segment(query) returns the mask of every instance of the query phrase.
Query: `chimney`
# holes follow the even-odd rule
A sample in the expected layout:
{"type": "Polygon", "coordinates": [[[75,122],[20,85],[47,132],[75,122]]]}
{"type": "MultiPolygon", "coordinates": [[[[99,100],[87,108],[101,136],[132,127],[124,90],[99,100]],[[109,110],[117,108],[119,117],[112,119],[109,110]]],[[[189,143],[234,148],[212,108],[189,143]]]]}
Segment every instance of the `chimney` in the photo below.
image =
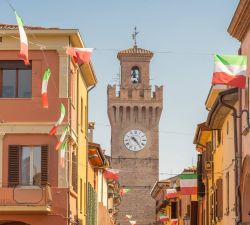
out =
{"type": "Polygon", "coordinates": [[[88,125],[88,140],[89,142],[93,142],[93,131],[95,127],[95,123],[93,122],[89,122],[88,125]]]}

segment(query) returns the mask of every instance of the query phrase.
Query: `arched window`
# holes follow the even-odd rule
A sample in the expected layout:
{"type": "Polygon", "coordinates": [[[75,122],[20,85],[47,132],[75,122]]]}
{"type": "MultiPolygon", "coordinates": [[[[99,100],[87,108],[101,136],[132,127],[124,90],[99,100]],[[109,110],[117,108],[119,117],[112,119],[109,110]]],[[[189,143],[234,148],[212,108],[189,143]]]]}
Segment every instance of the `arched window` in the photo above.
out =
{"type": "Polygon", "coordinates": [[[140,72],[139,67],[135,66],[133,68],[132,66],[131,73],[131,82],[135,84],[135,83],[139,83],[140,81],[140,72]]]}

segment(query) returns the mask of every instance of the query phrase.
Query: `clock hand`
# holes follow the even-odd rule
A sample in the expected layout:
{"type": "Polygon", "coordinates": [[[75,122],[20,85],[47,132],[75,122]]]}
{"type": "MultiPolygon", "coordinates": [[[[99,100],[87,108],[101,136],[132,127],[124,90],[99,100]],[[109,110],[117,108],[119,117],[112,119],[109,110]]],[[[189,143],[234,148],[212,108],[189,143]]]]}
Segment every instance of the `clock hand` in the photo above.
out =
{"type": "Polygon", "coordinates": [[[132,138],[137,144],[138,145],[141,147],[140,143],[138,141],[135,137],[132,137],[132,138]]]}

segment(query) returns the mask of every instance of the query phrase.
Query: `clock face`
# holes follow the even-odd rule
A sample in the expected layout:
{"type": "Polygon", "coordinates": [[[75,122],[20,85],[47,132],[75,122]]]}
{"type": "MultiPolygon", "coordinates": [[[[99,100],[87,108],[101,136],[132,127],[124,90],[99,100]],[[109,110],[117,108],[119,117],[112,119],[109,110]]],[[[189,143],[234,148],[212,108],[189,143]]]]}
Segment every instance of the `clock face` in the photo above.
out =
{"type": "Polygon", "coordinates": [[[135,130],[131,130],[126,133],[124,137],[124,144],[127,149],[133,151],[137,151],[141,150],[146,146],[147,140],[145,133],[144,134],[141,130],[137,130],[137,129],[135,130]]]}

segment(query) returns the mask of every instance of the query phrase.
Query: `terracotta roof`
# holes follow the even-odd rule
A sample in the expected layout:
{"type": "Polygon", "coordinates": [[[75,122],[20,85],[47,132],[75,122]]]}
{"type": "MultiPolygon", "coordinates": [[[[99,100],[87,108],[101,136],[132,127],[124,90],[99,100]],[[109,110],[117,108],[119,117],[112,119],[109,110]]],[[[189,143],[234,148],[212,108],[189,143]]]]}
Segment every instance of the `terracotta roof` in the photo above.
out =
{"type": "MultiPolygon", "coordinates": [[[[17,25],[9,24],[0,24],[0,30],[17,30],[18,28],[18,26],[17,25]]],[[[29,26],[25,26],[23,27],[27,30],[47,30],[60,29],[58,28],[47,28],[43,27],[29,26]]]]}
{"type": "Polygon", "coordinates": [[[119,52],[118,53],[117,57],[120,58],[118,57],[125,56],[133,56],[150,57],[150,59],[153,55],[153,52],[150,51],[145,49],[134,47],[132,48],[126,49],[119,52]]]}

